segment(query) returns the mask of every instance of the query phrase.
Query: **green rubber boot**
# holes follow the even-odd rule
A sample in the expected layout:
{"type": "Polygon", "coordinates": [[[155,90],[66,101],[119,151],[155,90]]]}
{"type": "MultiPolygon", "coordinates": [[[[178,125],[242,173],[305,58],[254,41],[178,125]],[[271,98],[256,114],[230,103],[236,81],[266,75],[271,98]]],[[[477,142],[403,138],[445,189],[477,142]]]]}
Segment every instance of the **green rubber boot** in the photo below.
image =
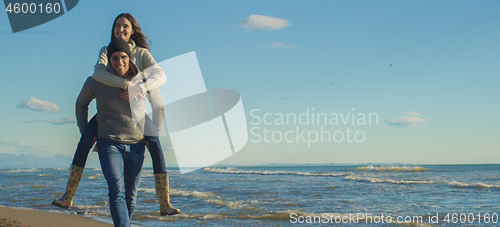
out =
{"type": "Polygon", "coordinates": [[[169,186],[168,173],[167,172],[163,173],[154,174],[155,182],[155,187],[157,196],[159,200],[160,206],[160,210],[161,216],[170,215],[180,214],[181,212],[179,209],[175,208],[170,204],[169,195],[169,186]]]}
{"type": "Polygon", "coordinates": [[[53,201],[52,204],[53,205],[63,208],[68,208],[72,205],[73,199],[73,197],[76,191],[80,181],[84,168],[75,165],[71,165],[70,172],[66,188],[65,194],[59,199],[53,201]]]}

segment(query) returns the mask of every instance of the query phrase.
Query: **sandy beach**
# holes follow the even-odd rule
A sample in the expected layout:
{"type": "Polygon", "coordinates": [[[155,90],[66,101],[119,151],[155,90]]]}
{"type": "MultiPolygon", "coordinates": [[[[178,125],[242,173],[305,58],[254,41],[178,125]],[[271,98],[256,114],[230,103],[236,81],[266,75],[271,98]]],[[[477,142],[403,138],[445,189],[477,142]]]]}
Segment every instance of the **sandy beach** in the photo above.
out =
{"type": "Polygon", "coordinates": [[[53,213],[38,211],[27,210],[8,208],[4,207],[0,207],[0,226],[5,227],[65,227],[69,226],[78,227],[86,227],[90,226],[97,227],[109,227],[114,225],[93,220],[82,216],[69,214],[65,214],[53,213]]]}

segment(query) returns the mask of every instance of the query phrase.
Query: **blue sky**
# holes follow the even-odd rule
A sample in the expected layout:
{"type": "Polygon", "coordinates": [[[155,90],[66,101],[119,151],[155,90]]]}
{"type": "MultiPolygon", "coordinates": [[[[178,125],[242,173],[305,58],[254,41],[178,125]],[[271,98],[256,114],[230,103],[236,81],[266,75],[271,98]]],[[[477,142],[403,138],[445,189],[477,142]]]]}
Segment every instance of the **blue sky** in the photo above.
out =
{"type": "MultiPolygon", "coordinates": [[[[6,13],[0,13],[1,63],[3,84],[1,92],[0,152],[41,156],[59,154],[72,156],[79,137],[76,123],[63,123],[74,116],[75,100],[86,78],[91,75],[100,48],[109,42],[112,22],[119,13],[126,12],[133,14],[152,43],[151,52],[157,62],[192,51],[196,52],[207,88],[224,88],[236,90],[241,94],[249,128],[262,135],[264,128],[284,134],[288,130],[295,130],[297,125],[254,125],[258,121],[249,113],[256,108],[260,117],[269,112],[273,121],[278,114],[311,112],[330,114],[374,113],[378,114],[378,125],[323,125],[326,131],[362,131],[365,136],[364,142],[317,142],[309,145],[303,142],[250,142],[240,151],[221,163],[232,164],[298,163],[413,163],[417,164],[500,163],[499,141],[500,53],[500,3],[496,1],[202,1],[160,1],[148,4],[131,1],[90,1],[81,1],[73,10],[55,20],[25,31],[12,34],[6,13]],[[57,106],[60,110],[40,111],[23,108],[31,97],[57,106]],[[250,15],[256,15],[260,22],[252,21],[250,15]]],[[[319,132],[320,125],[299,126],[301,130],[319,132]]],[[[256,136],[249,133],[249,140],[256,141],[256,136]]],[[[161,140],[168,148],[168,138],[161,140]]],[[[95,112],[95,104],[89,110],[95,112]]]]}

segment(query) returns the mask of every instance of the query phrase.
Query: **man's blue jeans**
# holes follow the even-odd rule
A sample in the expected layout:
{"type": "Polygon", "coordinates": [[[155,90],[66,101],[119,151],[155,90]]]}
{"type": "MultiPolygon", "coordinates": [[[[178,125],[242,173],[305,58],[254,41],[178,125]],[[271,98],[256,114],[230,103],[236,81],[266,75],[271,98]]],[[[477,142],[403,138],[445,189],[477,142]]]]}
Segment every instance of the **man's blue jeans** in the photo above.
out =
{"type": "Polygon", "coordinates": [[[102,170],[105,178],[108,184],[109,194],[110,210],[114,225],[118,227],[126,226],[126,227],[130,226],[130,223],[136,202],[137,193],[140,181],[142,166],[143,166],[145,147],[144,142],[140,142],[135,144],[124,144],[116,142],[112,140],[104,139],[98,139],[98,152],[102,170]]]}

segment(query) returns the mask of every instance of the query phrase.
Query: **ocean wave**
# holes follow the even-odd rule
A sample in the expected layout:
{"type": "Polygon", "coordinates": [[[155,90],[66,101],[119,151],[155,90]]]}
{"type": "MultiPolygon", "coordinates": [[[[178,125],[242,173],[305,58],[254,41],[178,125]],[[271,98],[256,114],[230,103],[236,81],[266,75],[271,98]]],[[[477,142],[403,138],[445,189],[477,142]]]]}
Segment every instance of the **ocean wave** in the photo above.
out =
{"type": "Polygon", "coordinates": [[[153,211],[155,212],[149,212],[145,214],[142,214],[139,212],[134,213],[134,220],[140,220],[138,221],[147,220],[158,220],[166,222],[171,222],[176,221],[182,219],[196,219],[207,220],[224,219],[229,217],[223,215],[210,213],[206,214],[189,214],[183,213],[172,216],[160,216],[159,212],[153,211]]]}
{"type": "Polygon", "coordinates": [[[379,167],[369,166],[366,166],[362,167],[357,167],[356,170],[358,171],[377,172],[416,172],[431,171],[431,169],[423,168],[425,167],[415,166],[387,166],[379,167]]]}
{"type": "Polygon", "coordinates": [[[207,199],[206,202],[221,206],[225,206],[230,209],[239,209],[244,207],[244,206],[248,207],[248,205],[244,203],[246,203],[246,201],[223,201],[219,199],[207,199]]]}
{"type": "Polygon", "coordinates": [[[156,192],[155,188],[139,188],[138,191],[142,191],[148,193],[156,193],[156,192]]]}
{"type": "Polygon", "coordinates": [[[351,180],[361,182],[380,183],[400,184],[430,184],[437,183],[437,181],[425,181],[405,180],[397,180],[385,179],[381,179],[370,177],[362,177],[352,176],[348,176],[343,179],[347,180],[351,180]]]}
{"type": "Polygon", "coordinates": [[[101,205],[84,205],[74,204],[73,203],[72,208],[80,210],[91,210],[103,208],[107,208],[108,207],[107,204],[101,205]]]}
{"type": "MultiPolygon", "coordinates": [[[[133,218],[137,220],[142,220],[153,219],[165,221],[172,221],[180,219],[196,219],[207,220],[224,219],[231,218],[229,219],[250,220],[282,221],[290,222],[292,214],[297,216],[292,217],[307,216],[313,217],[316,216],[322,217],[322,215],[328,215],[328,217],[342,217],[346,216],[349,217],[349,214],[343,214],[337,213],[333,214],[313,213],[304,212],[296,210],[288,210],[284,211],[267,211],[263,214],[259,214],[244,212],[239,212],[230,214],[228,213],[212,214],[214,213],[202,214],[193,214],[183,213],[173,216],[164,217],[160,216],[158,212],[149,213],[145,214],[138,214],[133,218]]],[[[360,221],[365,219],[357,219],[355,216],[354,220],[360,221]]]]}
{"type": "Polygon", "coordinates": [[[459,188],[471,188],[475,189],[484,188],[500,188],[500,185],[495,185],[485,184],[480,182],[467,184],[468,183],[463,183],[455,181],[451,182],[448,182],[447,184],[452,187],[459,188]]]}
{"type": "Polygon", "coordinates": [[[255,204],[256,200],[246,201],[227,201],[220,196],[217,195],[211,192],[188,191],[171,189],[170,194],[176,196],[192,197],[197,198],[207,203],[210,203],[219,206],[224,206],[228,208],[233,210],[236,209],[240,209],[244,208],[248,209],[252,209],[255,208],[251,205],[255,204]]]}
{"type": "Polygon", "coordinates": [[[104,175],[99,173],[100,174],[97,174],[93,176],[89,176],[88,179],[91,180],[104,179],[104,175]]]}
{"type": "Polygon", "coordinates": [[[288,175],[309,176],[329,176],[333,177],[344,176],[352,174],[351,172],[341,173],[334,173],[322,172],[318,173],[300,172],[275,171],[271,172],[272,171],[240,171],[236,170],[233,168],[222,169],[218,168],[205,168],[204,171],[207,172],[217,173],[230,174],[248,174],[269,175],[288,175]]]}
{"type": "Polygon", "coordinates": [[[188,197],[193,197],[202,199],[215,198],[221,198],[221,197],[211,192],[205,192],[193,191],[189,191],[172,189],[170,191],[171,196],[172,195],[174,195],[188,197]]]}
{"type": "Polygon", "coordinates": [[[352,220],[359,222],[364,220],[363,218],[359,218],[354,214],[344,213],[346,214],[338,213],[326,213],[306,212],[298,210],[286,210],[284,211],[278,211],[270,212],[266,214],[257,215],[253,214],[246,214],[240,213],[234,218],[241,219],[251,219],[262,220],[281,221],[285,221],[289,222],[301,216],[314,218],[315,217],[319,217],[324,220],[325,217],[329,219],[335,219],[335,217],[339,217],[340,219],[343,217],[348,217],[352,216],[352,220]]]}
{"type": "Polygon", "coordinates": [[[422,180],[424,181],[412,180],[397,180],[385,179],[381,179],[370,177],[359,177],[351,175],[344,178],[346,180],[351,180],[360,182],[379,183],[402,184],[440,184],[451,187],[458,188],[470,188],[475,189],[500,188],[500,185],[495,185],[487,184],[479,182],[473,183],[463,183],[455,181],[450,182],[448,181],[428,181],[422,180]]]}
{"type": "Polygon", "coordinates": [[[53,186],[51,185],[32,185],[31,187],[36,189],[45,188],[53,188],[53,186]]]}
{"type": "MultiPolygon", "coordinates": [[[[227,219],[252,220],[275,221],[281,221],[289,223],[290,221],[295,220],[292,218],[305,217],[312,217],[310,218],[319,217],[323,221],[327,218],[335,221],[335,217],[338,220],[347,219],[344,217],[351,218],[350,220],[357,222],[364,222],[367,218],[366,216],[358,218],[357,214],[349,213],[317,213],[305,212],[297,210],[286,210],[284,211],[267,211],[263,214],[259,214],[244,212],[239,212],[231,214],[224,213],[218,214],[209,213],[207,214],[191,214],[183,213],[173,216],[159,216],[159,213],[157,212],[141,214],[137,214],[133,219],[140,220],[150,220],[173,221],[181,219],[197,219],[204,220],[227,219]]],[[[366,215],[377,216],[370,214],[363,214],[366,215]]],[[[316,223],[318,220],[316,218],[316,223]]]]}
{"type": "MultiPolygon", "coordinates": [[[[288,210],[284,211],[279,211],[268,214],[252,216],[249,216],[249,218],[263,220],[272,220],[292,222],[295,221],[299,222],[298,217],[303,216],[302,222],[307,223],[307,217],[309,217],[312,224],[313,223],[324,224],[328,223],[343,224],[342,222],[346,220],[352,221],[352,223],[370,223],[378,217],[383,217],[380,214],[364,213],[315,213],[304,212],[297,210],[288,210]]],[[[393,217],[393,224],[400,225],[420,226],[424,227],[433,226],[426,223],[421,223],[417,220],[410,220],[409,223],[397,223],[397,220],[395,220],[396,215],[388,215],[393,217]]]]}
{"type": "MultiPolygon", "coordinates": [[[[310,216],[312,217],[317,216],[321,217],[322,213],[309,213],[292,210],[286,211],[279,211],[267,212],[263,214],[259,214],[244,212],[238,212],[235,214],[222,213],[220,214],[207,213],[203,214],[193,214],[183,213],[173,216],[159,216],[159,212],[154,212],[154,214],[137,214],[133,219],[140,220],[155,220],[168,221],[166,222],[182,219],[214,220],[230,219],[249,220],[279,221],[290,222],[291,218],[291,214],[297,214],[296,218],[297,217],[302,216],[310,216]]],[[[332,213],[333,217],[340,216],[349,216],[349,214],[333,214],[332,213]]]]}
{"type": "Polygon", "coordinates": [[[200,219],[207,220],[222,219],[226,217],[218,214],[207,214],[199,218],[200,219]]]}
{"type": "Polygon", "coordinates": [[[40,171],[40,169],[16,169],[14,170],[10,170],[6,172],[31,172],[40,171]]]}

